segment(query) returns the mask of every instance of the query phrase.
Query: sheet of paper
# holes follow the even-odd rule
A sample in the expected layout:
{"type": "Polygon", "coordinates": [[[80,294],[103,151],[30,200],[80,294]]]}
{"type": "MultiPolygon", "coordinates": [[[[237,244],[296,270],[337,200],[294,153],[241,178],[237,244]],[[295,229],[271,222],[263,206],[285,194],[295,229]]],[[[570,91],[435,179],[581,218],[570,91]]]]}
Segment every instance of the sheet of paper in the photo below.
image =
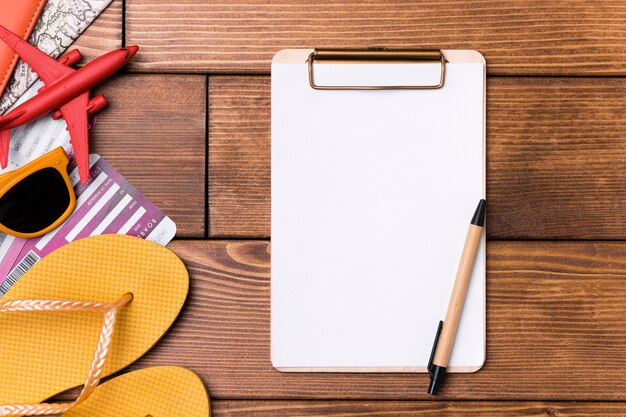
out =
{"type": "MultiPolygon", "coordinates": [[[[70,144],[70,138],[66,122],[62,119],[54,120],[49,114],[37,120],[22,126],[16,128],[11,131],[11,141],[10,148],[26,159],[19,159],[23,161],[29,161],[35,159],[40,156],[57,147],[63,147],[71,158],[73,154],[73,150],[70,144]]],[[[39,88],[43,87],[43,81],[38,80],[11,106],[11,110],[36,95],[39,88]]],[[[89,123],[93,124],[95,118],[91,118],[89,123]]],[[[5,172],[0,169],[0,173],[5,172]]]]}
{"type": "MultiPolygon", "coordinates": [[[[54,58],[58,58],[95,19],[111,2],[111,0],[48,0],[39,20],[28,41],[54,58]]],[[[37,74],[31,70],[27,64],[20,60],[17,65],[4,93],[0,99],[0,114],[4,113],[38,78],[37,74]]]]}
{"type": "MultiPolygon", "coordinates": [[[[175,235],[176,227],[173,221],[152,204],[146,197],[120,175],[114,168],[98,155],[92,154],[90,158],[90,180],[85,184],[80,184],[78,174],[75,168],[69,173],[77,198],[76,210],[61,226],[39,238],[22,239],[0,234],[0,277],[4,278],[0,283],[0,296],[4,294],[26,271],[42,258],[56,249],[72,241],[89,236],[103,234],[126,234],[146,239],[165,246],[175,235]]],[[[23,161],[27,159],[12,150],[11,156],[12,160],[23,161]]]]}

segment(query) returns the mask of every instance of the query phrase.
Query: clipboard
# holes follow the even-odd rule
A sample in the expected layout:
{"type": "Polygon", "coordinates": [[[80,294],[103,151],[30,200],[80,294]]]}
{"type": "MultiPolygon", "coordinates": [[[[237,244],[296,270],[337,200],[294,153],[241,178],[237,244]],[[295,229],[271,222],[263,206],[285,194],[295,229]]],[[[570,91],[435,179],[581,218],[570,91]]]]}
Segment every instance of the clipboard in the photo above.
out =
{"type": "MultiPolygon", "coordinates": [[[[478,200],[485,197],[485,127],[486,63],[480,52],[469,50],[331,50],[289,49],[278,52],[272,61],[272,261],[271,284],[271,358],[274,368],[287,372],[426,372],[438,321],[444,318],[470,216],[478,200]]],[[[473,372],[483,367],[486,347],[486,310],[485,239],[483,235],[447,372],[473,372]]]]}

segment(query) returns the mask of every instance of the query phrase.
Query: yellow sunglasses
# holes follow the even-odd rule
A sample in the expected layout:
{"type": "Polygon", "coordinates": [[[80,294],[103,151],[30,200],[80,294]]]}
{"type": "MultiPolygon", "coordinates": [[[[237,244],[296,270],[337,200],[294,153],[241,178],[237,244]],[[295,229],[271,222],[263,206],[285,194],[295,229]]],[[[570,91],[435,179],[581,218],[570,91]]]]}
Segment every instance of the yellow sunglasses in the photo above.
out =
{"type": "Polygon", "coordinates": [[[41,236],[57,227],[66,220],[73,211],[76,205],[76,197],[67,172],[69,159],[63,148],[59,147],[16,170],[0,175],[0,231],[21,238],[31,238],[41,236]]]}

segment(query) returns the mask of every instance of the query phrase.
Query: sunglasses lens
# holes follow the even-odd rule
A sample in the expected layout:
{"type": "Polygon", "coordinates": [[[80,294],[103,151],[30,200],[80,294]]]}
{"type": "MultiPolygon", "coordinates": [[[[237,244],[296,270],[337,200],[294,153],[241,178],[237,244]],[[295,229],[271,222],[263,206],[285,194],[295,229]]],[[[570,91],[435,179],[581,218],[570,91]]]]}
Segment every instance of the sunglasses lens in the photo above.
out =
{"type": "Polygon", "coordinates": [[[19,233],[36,233],[48,227],[61,217],[70,205],[70,194],[62,174],[54,168],[45,168],[24,178],[0,198],[0,222],[9,229],[19,233]]]}

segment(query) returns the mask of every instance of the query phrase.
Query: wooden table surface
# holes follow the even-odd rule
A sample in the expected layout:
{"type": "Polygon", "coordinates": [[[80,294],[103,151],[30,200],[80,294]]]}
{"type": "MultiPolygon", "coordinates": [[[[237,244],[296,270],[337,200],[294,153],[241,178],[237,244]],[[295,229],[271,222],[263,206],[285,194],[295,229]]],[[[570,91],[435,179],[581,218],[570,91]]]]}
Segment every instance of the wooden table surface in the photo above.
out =
{"type": "Polygon", "coordinates": [[[98,88],[112,103],[99,117],[90,144],[178,224],[178,239],[169,245],[185,262],[193,277],[190,295],[181,317],[163,340],[132,368],[167,364],[185,366],[199,373],[209,389],[215,416],[427,415],[532,416],[626,415],[626,103],[626,1],[542,0],[409,1],[393,0],[363,2],[321,0],[301,2],[254,0],[116,0],[76,43],[89,58],[121,45],[140,44],[141,50],[126,72],[98,88]],[[439,397],[426,396],[427,374],[285,374],[272,369],[269,356],[270,210],[270,62],[273,54],[284,47],[353,47],[376,46],[399,47],[472,48],[481,51],[488,61],[487,166],[488,231],[487,288],[487,362],[476,374],[450,375],[439,397]]]}

